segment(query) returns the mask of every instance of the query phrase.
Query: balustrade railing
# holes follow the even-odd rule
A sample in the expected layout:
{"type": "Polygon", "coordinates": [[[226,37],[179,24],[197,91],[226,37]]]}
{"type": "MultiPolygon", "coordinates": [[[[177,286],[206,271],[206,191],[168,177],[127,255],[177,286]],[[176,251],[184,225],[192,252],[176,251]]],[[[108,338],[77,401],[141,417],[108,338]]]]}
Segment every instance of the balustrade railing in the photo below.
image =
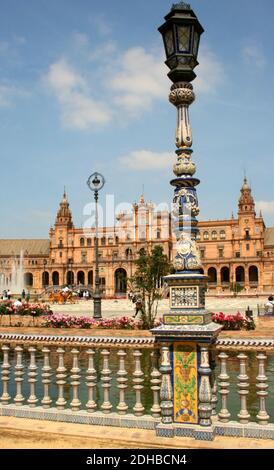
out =
{"type": "Polygon", "coordinates": [[[161,417],[160,396],[161,375],[159,371],[160,354],[154,343],[153,338],[135,338],[77,337],[0,334],[0,357],[1,371],[0,404],[2,414],[14,414],[21,417],[19,410],[23,409],[28,417],[42,417],[41,411],[47,411],[49,419],[65,419],[68,413],[81,416],[96,416],[98,424],[103,419],[102,424],[110,424],[131,416],[131,426],[134,421],[141,426],[153,429],[161,417]],[[107,416],[117,419],[108,422],[107,416]]]}
{"type": "Polygon", "coordinates": [[[218,427],[218,423],[226,423],[224,428],[228,430],[228,435],[243,435],[247,437],[255,437],[274,438],[274,428],[273,424],[274,412],[274,384],[273,377],[274,355],[274,340],[262,339],[219,339],[217,342],[219,365],[219,371],[217,379],[217,386],[219,390],[220,401],[218,408],[218,413],[216,417],[213,421],[218,427]]]}
{"type": "MultiPolygon", "coordinates": [[[[135,337],[98,337],[49,336],[0,333],[0,414],[33,418],[146,428],[154,430],[159,423],[171,427],[175,424],[173,414],[173,391],[174,383],[168,343],[156,344],[153,336],[135,337]]],[[[210,382],[211,393],[206,401],[207,413],[206,420],[200,415],[202,425],[215,427],[216,433],[231,435],[245,435],[251,437],[269,437],[274,439],[274,395],[274,340],[258,340],[224,338],[217,341],[210,351],[209,363],[200,364],[199,371],[201,378],[210,382]],[[209,365],[211,370],[211,376],[205,375],[209,365]]],[[[199,410],[204,403],[201,399],[199,410]]]]}

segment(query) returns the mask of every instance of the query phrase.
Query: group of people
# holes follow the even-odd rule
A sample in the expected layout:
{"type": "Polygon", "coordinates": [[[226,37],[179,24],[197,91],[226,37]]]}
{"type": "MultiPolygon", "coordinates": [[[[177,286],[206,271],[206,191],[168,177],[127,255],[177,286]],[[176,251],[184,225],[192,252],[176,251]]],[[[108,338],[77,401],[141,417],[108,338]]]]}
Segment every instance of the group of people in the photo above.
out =
{"type": "MultiPolygon", "coordinates": [[[[2,300],[11,300],[12,298],[12,293],[10,289],[6,290],[6,288],[2,293],[2,297],[1,295],[2,300]]],[[[21,300],[22,299],[27,301],[25,302],[29,302],[30,298],[30,293],[28,292],[26,293],[25,289],[23,289],[21,295],[20,302],[21,300]]],[[[19,300],[18,298],[17,300],[19,300]]]]}
{"type": "Polygon", "coordinates": [[[74,294],[78,296],[78,298],[82,298],[88,300],[91,296],[90,292],[88,290],[84,290],[78,289],[76,293],[74,294]]]}
{"type": "Polygon", "coordinates": [[[83,290],[79,289],[75,292],[67,286],[66,285],[63,289],[62,287],[62,293],[67,294],[71,292],[73,296],[78,296],[79,298],[83,297],[81,298],[88,300],[91,296],[89,291],[87,290],[83,290]]]}
{"type": "Polygon", "coordinates": [[[11,291],[10,290],[9,288],[8,290],[4,290],[2,293],[2,300],[10,300],[12,295],[11,291]]]}
{"type": "Polygon", "coordinates": [[[133,318],[137,318],[136,317],[140,311],[141,314],[143,310],[142,299],[137,296],[137,295],[130,291],[128,295],[129,301],[130,299],[132,303],[135,304],[135,313],[133,316],[133,318]]]}

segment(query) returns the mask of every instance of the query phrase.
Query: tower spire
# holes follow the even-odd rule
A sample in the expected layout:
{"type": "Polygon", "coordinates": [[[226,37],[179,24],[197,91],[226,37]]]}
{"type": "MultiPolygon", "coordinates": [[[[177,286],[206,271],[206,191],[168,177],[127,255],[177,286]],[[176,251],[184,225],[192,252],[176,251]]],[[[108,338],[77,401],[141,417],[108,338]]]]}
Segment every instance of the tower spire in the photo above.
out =
{"type": "Polygon", "coordinates": [[[244,214],[255,215],[255,205],[253,197],[251,192],[251,188],[247,180],[246,176],[244,176],[244,180],[243,184],[241,188],[241,193],[238,204],[238,213],[239,215],[244,214]]]}
{"type": "Polygon", "coordinates": [[[64,190],[63,197],[59,205],[59,207],[56,218],[55,225],[63,225],[67,227],[68,228],[73,228],[72,215],[70,208],[69,207],[69,203],[67,197],[66,189],[64,186],[64,190]]]}

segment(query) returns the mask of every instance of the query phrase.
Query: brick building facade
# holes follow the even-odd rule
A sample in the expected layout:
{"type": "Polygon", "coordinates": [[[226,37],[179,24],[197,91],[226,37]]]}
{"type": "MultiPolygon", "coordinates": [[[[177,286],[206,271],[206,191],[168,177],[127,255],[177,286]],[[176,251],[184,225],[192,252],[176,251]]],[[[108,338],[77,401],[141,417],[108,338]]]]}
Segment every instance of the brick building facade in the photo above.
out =
{"type": "MultiPolygon", "coordinates": [[[[257,216],[250,186],[245,179],[241,189],[237,217],[221,220],[200,221],[198,239],[205,274],[209,277],[209,291],[213,293],[230,292],[232,287],[247,293],[270,292],[274,291],[274,227],[266,228],[262,215],[257,216]]],[[[48,286],[77,285],[94,287],[95,267],[95,229],[74,228],[70,206],[65,192],[60,203],[55,222],[49,233],[49,239],[35,240],[0,240],[0,279],[2,288],[11,278],[14,271],[18,268],[20,253],[23,254],[23,263],[25,284],[27,288],[39,292],[48,286]]],[[[172,260],[173,243],[170,214],[166,211],[156,212],[153,204],[145,202],[142,195],[139,202],[133,205],[131,211],[118,214],[116,227],[103,227],[99,229],[99,252],[101,285],[107,297],[126,294],[126,280],[134,273],[135,267],[134,261],[141,247],[150,250],[156,245],[161,245],[166,255],[172,260]]]]}

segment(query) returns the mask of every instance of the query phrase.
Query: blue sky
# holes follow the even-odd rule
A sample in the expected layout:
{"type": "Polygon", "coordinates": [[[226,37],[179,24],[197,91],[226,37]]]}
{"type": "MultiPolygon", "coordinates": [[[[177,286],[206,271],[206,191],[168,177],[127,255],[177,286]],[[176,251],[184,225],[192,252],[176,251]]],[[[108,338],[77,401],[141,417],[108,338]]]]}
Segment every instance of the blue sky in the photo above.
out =
{"type": "MultiPolygon", "coordinates": [[[[133,202],[139,198],[144,184],[146,199],[158,203],[172,200],[172,191],[168,181],[174,176],[172,172],[176,110],[168,101],[170,83],[166,76],[167,70],[164,64],[162,40],[157,30],[172,3],[165,0],[139,0],[135,2],[120,0],[1,0],[0,35],[0,123],[1,160],[0,213],[1,219],[0,238],[47,237],[49,228],[53,222],[65,184],[68,193],[75,225],[80,226],[85,222],[84,207],[92,198],[85,181],[96,170],[105,174],[106,184],[101,196],[114,193],[116,203],[133,202]]],[[[254,197],[262,209],[267,225],[274,225],[274,117],[274,66],[273,0],[232,0],[228,2],[217,0],[193,0],[191,4],[205,30],[201,43],[197,79],[193,82],[197,101],[189,108],[193,130],[193,157],[198,167],[196,175],[202,180],[198,189],[201,211],[200,218],[225,218],[236,212],[240,186],[245,171],[252,186],[254,197]]]]}

